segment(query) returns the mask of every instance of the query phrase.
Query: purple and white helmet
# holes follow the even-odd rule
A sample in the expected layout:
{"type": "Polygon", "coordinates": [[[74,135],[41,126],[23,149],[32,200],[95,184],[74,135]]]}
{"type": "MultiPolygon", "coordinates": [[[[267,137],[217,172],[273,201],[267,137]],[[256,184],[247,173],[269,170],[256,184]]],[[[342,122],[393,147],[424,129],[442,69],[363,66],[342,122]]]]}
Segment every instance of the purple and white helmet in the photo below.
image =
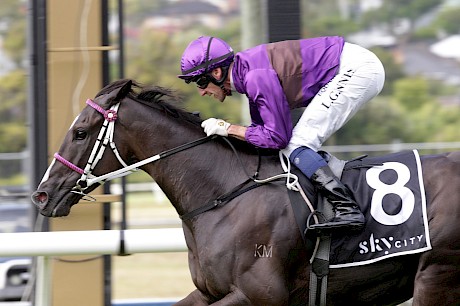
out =
{"type": "Polygon", "coordinates": [[[188,45],[183,54],[181,60],[181,68],[182,74],[177,76],[180,78],[186,80],[206,73],[217,67],[227,66],[233,61],[234,55],[233,49],[222,39],[208,36],[202,36],[193,41],[188,45]]]}

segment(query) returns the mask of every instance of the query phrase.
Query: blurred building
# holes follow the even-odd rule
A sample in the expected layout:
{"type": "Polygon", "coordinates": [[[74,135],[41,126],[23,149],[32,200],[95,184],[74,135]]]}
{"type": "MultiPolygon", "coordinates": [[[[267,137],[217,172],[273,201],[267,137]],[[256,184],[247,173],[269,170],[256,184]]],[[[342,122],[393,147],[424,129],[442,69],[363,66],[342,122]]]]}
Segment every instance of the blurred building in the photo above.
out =
{"type": "MultiPolygon", "coordinates": [[[[453,85],[460,85],[460,35],[443,36],[438,39],[413,42],[404,40],[404,36],[411,31],[429,26],[444,9],[456,7],[460,7],[460,0],[447,0],[442,2],[432,10],[412,21],[407,18],[398,21],[390,27],[388,24],[376,25],[372,28],[363,30],[348,36],[347,40],[367,48],[379,47],[392,50],[397,61],[403,65],[403,69],[406,74],[410,76],[422,76],[428,79],[441,81],[453,85]]],[[[354,7],[355,13],[377,8],[383,3],[379,0],[374,0],[369,7],[365,2],[360,2],[359,7],[354,7]]],[[[349,2],[346,0],[338,0],[341,1],[349,2]]]]}
{"type": "Polygon", "coordinates": [[[201,26],[211,29],[219,29],[224,27],[230,18],[235,17],[239,12],[239,1],[235,0],[224,1],[184,0],[172,1],[167,5],[162,8],[151,13],[143,22],[143,27],[156,30],[160,30],[168,32],[175,32],[192,27],[201,26]]]}

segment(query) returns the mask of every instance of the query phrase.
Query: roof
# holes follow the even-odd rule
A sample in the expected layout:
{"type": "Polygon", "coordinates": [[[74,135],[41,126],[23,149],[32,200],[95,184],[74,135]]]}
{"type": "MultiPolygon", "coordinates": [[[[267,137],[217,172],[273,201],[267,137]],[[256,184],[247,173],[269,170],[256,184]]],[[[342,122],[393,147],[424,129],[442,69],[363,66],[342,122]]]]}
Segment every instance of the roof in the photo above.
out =
{"type": "Polygon", "coordinates": [[[174,16],[188,14],[186,15],[195,14],[220,14],[221,12],[218,7],[207,2],[199,1],[178,1],[173,3],[153,12],[152,12],[151,16],[159,16],[157,15],[166,16],[174,16]]]}
{"type": "Polygon", "coordinates": [[[446,38],[431,45],[429,49],[430,51],[438,56],[445,58],[449,58],[460,59],[460,35],[453,35],[446,38]]]}
{"type": "Polygon", "coordinates": [[[430,79],[438,79],[453,84],[460,84],[460,66],[459,62],[451,58],[444,58],[430,52],[430,43],[418,42],[420,43],[413,43],[401,45],[400,47],[403,54],[403,66],[406,73],[410,75],[422,75],[430,79]]]}
{"type": "Polygon", "coordinates": [[[366,48],[369,48],[377,46],[382,47],[389,47],[394,46],[397,42],[396,38],[385,31],[376,29],[371,30],[358,32],[347,36],[346,40],[352,43],[354,43],[366,48]]]}

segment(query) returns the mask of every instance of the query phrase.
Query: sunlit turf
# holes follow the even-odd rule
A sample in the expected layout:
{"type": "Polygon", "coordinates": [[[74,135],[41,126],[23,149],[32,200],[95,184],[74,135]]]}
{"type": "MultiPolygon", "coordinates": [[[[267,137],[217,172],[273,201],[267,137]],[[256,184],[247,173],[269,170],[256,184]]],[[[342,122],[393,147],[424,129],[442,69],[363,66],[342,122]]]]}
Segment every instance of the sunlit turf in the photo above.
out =
{"type": "MultiPolygon", "coordinates": [[[[153,298],[182,298],[189,294],[195,288],[192,282],[188,268],[187,252],[179,253],[145,253],[126,256],[113,256],[112,279],[112,299],[153,298]]],[[[150,192],[127,193],[127,213],[128,223],[133,228],[152,228],[159,222],[172,222],[174,226],[181,226],[176,212],[167,199],[159,193],[155,195],[150,192]]],[[[116,222],[120,220],[121,212],[120,213],[121,203],[114,203],[112,207],[112,219],[116,222]]]]}

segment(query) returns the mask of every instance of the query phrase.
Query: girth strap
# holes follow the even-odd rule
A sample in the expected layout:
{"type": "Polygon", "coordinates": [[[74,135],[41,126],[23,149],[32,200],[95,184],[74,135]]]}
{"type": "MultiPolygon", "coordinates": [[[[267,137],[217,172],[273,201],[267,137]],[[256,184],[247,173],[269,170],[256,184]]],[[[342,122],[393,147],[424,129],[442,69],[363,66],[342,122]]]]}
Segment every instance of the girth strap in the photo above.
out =
{"type": "Polygon", "coordinates": [[[213,200],[207,204],[191,211],[180,216],[183,221],[190,219],[198,215],[218,207],[224,206],[229,202],[240,195],[263,185],[262,183],[254,183],[251,177],[241,184],[237,186],[227,193],[218,197],[217,199],[213,200]],[[241,188],[249,183],[250,181],[252,184],[244,188],[241,188]]]}

